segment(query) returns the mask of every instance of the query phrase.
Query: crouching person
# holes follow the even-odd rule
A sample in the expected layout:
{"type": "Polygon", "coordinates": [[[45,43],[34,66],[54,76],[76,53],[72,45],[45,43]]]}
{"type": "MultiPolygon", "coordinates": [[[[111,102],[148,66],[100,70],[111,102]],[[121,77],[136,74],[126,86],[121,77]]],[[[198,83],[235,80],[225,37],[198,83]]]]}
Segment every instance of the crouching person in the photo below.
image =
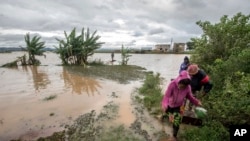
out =
{"type": "Polygon", "coordinates": [[[201,106],[201,102],[193,96],[191,89],[190,82],[191,84],[191,79],[187,71],[182,71],[177,78],[170,82],[164,96],[162,100],[162,109],[169,117],[170,122],[174,123],[173,124],[173,137],[176,139],[179,128],[182,118],[181,119],[180,109],[182,105],[183,105],[186,98],[190,100],[194,105],[201,106]]]}

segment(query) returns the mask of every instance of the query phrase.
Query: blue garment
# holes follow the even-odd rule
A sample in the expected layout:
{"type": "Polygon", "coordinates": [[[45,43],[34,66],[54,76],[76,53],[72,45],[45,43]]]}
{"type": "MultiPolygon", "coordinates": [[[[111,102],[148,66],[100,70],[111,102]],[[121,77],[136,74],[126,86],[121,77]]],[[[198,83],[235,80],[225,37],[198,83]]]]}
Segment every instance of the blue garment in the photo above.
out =
{"type": "Polygon", "coordinates": [[[180,67],[179,72],[179,73],[184,70],[187,70],[189,63],[185,64],[187,63],[183,62],[180,67]]]}
{"type": "Polygon", "coordinates": [[[182,72],[180,71],[187,70],[189,65],[190,64],[189,59],[187,56],[186,56],[185,55],[183,63],[181,65],[179,70],[179,74],[182,72]]]}

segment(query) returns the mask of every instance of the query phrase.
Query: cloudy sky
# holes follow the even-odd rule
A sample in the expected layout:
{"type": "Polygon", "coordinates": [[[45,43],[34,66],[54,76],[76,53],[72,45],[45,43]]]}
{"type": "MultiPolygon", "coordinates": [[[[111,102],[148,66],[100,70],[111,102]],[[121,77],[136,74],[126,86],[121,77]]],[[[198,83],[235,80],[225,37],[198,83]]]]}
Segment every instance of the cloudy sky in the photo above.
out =
{"type": "Polygon", "coordinates": [[[250,14],[250,0],[0,0],[0,47],[12,47],[25,46],[24,39],[24,35],[28,33],[40,35],[48,48],[58,44],[55,37],[63,39],[65,30],[68,34],[74,27],[80,32],[82,28],[89,28],[91,32],[97,30],[97,34],[101,36],[100,41],[105,42],[104,47],[119,47],[123,44],[127,47],[132,47],[153,46],[162,43],[170,43],[171,39],[175,42],[187,42],[193,37],[198,37],[202,34],[202,30],[196,25],[196,21],[209,21],[213,23],[218,22],[223,15],[227,15],[231,17],[240,12],[244,14],[250,14]]]}

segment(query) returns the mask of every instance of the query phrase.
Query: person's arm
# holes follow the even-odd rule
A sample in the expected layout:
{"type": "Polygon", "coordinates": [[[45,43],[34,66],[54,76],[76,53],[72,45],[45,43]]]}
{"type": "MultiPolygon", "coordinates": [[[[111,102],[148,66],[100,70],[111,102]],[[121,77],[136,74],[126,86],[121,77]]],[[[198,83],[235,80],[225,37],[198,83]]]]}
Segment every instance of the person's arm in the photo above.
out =
{"type": "Polygon", "coordinates": [[[211,90],[213,86],[209,79],[209,76],[207,75],[201,80],[201,84],[205,87],[203,88],[204,94],[210,93],[208,92],[211,90]]]}
{"type": "Polygon", "coordinates": [[[205,94],[209,93],[213,86],[211,82],[210,81],[208,82],[205,84],[204,83],[204,88],[203,89],[205,94]]]}
{"type": "Polygon", "coordinates": [[[179,75],[183,69],[182,66],[183,68],[183,63],[181,63],[179,70],[179,75]]]}
{"type": "Polygon", "coordinates": [[[163,98],[161,103],[162,105],[162,109],[165,111],[167,108],[169,104],[169,99],[171,95],[173,87],[173,84],[172,86],[173,83],[170,83],[168,86],[167,91],[166,89],[165,94],[163,98]]]}
{"type": "Polygon", "coordinates": [[[191,87],[189,87],[189,91],[187,95],[187,99],[189,99],[191,103],[192,103],[197,106],[201,106],[201,102],[193,96],[192,92],[191,91],[191,87]]]}

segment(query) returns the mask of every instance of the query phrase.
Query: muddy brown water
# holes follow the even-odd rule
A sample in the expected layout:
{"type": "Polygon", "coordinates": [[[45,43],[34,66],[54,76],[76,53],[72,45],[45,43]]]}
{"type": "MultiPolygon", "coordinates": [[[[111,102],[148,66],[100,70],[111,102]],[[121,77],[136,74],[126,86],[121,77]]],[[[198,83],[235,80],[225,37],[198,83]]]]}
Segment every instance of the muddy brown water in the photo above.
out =
{"type": "MultiPolygon", "coordinates": [[[[2,141],[19,138],[23,139],[32,140],[45,136],[51,135],[54,131],[61,131],[64,127],[64,125],[69,124],[80,115],[89,112],[94,109],[98,111],[111,99],[111,95],[115,93],[119,96],[115,101],[120,104],[118,120],[114,121],[128,126],[135,120],[135,116],[132,112],[131,99],[130,95],[134,90],[136,88],[140,87],[142,83],[141,81],[133,81],[128,84],[120,84],[114,81],[100,78],[94,78],[75,75],[70,73],[61,66],[57,66],[61,63],[57,54],[46,52],[46,58],[42,57],[37,57],[41,62],[42,66],[32,67],[32,66],[13,68],[0,68],[0,140],[2,141]],[[48,101],[44,100],[45,98],[56,95],[56,98],[48,101]]],[[[163,54],[132,54],[128,63],[128,64],[141,66],[150,71],[159,72],[165,80],[162,87],[164,93],[166,86],[170,79],[177,76],[179,67],[185,55],[163,54]]],[[[4,53],[0,54],[0,66],[11,61],[24,54],[23,52],[15,52],[11,53],[4,53]]],[[[108,64],[111,59],[110,53],[97,53],[88,59],[92,60],[96,60],[100,59],[108,64]]],[[[119,60],[122,60],[120,54],[115,54],[114,59],[117,60],[114,64],[119,64],[119,60]]],[[[162,128],[160,124],[158,128],[162,128]]]]}

